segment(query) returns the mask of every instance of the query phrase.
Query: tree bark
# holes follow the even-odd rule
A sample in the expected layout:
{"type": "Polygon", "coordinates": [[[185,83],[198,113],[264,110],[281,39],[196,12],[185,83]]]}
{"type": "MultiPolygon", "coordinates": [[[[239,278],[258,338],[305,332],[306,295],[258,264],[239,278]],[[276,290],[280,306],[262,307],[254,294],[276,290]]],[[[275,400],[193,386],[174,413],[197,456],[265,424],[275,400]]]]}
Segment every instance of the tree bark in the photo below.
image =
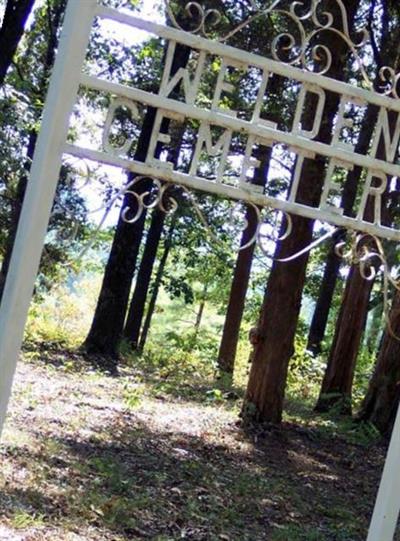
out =
{"type": "Polygon", "coordinates": [[[377,351],[379,343],[383,333],[380,332],[383,330],[382,320],[384,304],[383,301],[381,303],[371,309],[372,313],[372,319],[370,328],[367,340],[367,349],[371,354],[377,351]]]}
{"type": "MultiPolygon", "coordinates": [[[[250,278],[252,264],[255,247],[255,242],[253,244],[240,251],[237,258],[233,276],[221,342],[218,357],[218,363],[219,367],[222,372],[231,376],[233,373],[241,322],[243,315],[247,290],[250,278]]],[[[259,157],[261,160],[261,167],[255,171],[252,184],[261,186],[265,186],[269,168],[269,163],[271,156],[271,149],[264,148],[264,155],[259,157]]],[[[246,219],[249,225],[243,233],[240,246],[244,246],[249,242],[257,227],[257,217],[254,209],[249,206],[246,212],[246,219]]]]}
{"type": "Polygon", "coordinates": [[[399,361],[400,355],[400,342],[398,338],[400,335],[400,292],[397,290],[390,315],[391,326],[394,336],[391,331],[387,328],[383,337],[382,344],[378,356],[374,373],[370,381],[367,393],[363,402],[361,410],[357,419],[373,423],[383,435],[390,435],[394,422],[399,404],[400,394],[400,365],[399,361]]]}
{"type": "MultiPolygon", "coordinates": [[[[308,253],[293,261],[284,263],[274,261],[267,287],[259,322],[259,342],[255,347],[247,390],[242,412],[243,419],[248,422],[256,422],[263,421],[277,423],[281,422],[285,388],[289,361],[294,351],[294,338],[299,315],[308,259],[308,253]]],[[[313,160],[305,159],[300,180],[297,201],[307,205],[318,205],[322,190],[325,162],[320,156],[313,160]]],[[[314,221],[293,215],[293,232],[285,241],[277,243],[276,258],[286,258],[308,246],[312,240],[314,221]]],[[[335,52],[330,73],[332,77],[340,79],[344,74],[347,50],[339,36],[326,36],[328,47],[335,52]]],[[[338,99],[336,95],[327,94],[324,116],[317,140],[326,143],[330,142],[333,123],[338,107],[338,99]]],[[[347,4],[350,29],[352,29],[358,2],[353,0],[347,4]]],[[[312,119],[312,111],[307,107],[308,124],[312,119]]]]}
{"type": "MultiPolygon", "coordinates": [[[[309,333],[307,349],[316,354],[321,353],[321,343],[324,338],[330,309],[341,261],[335,253],[335,245],[338,240],[344,240],[346,233],[339,233],[332,244],[325,269],[320,291],[309,333]]],[[[373,53],[377,71],[386,64],[391,65],[398,65],[398,37],[391,27],[390,22],[394,16],[397,16],[397,2],[389,0],[383,4],[380,25],[382,34],[380,46],[377,47],[373,24],[375,4],[371,2],[368,18],[368,24],[374,46],[373,53]]],[[[361,154],[367,154],[370,142],[376,122],[378,112],[375,106],[369,105],[364,118],[359,139],[356,146],[355,152],[361,154]]],[[[362,170],[356,166],[353,171],[349,172],[344,188],[342,203],[345,215],[352,215],[352,210],[356,197],[357,188],[362,170]]],[[[380,86],[378,78],[375,83],[376,87],[380,86]]]]}
{"type": "MultiPolygon", "coordinates": [[[[351,400],[352,388],[358,353],[367,319],[370,297],[373,285],[373,280],[367,281],[360,274],[358,265],[352,265],[347,281],[338,319],[336,323],[335,332],[319,397],[315,410],[321,412],[327,411],[335,406],[338,412],[345,414],[351,414],[351,400]]],[[[388,187],[382,205],[382,216],[384,225],[389,226],[392,220],[390,205],[390,179],[388,179],[388,187]]],[[[368,222],[373,222],[374,214],[374,201],[369,197],[363,218],[368,222]]],[[[390,131],[393,133],[397,117],[396,113],[390,112],[389,117],[390,131]]],[[[384,159],[384,146],[382,138],[378,146],[377,159],[384,159]]],[[[379,264],[377,260],[373,260],[371,264],[375,266],[375,272],[379,271],[379,264]]],[[[365,243],[373,246],[374,240],[366,240],[365,243]]]]}
{"type": "Polygon", "coordinates": [[[197,312],[195,324],[194,329],[195,329],[194,336],[194,341],[195,343],[199,332],[203,317],[206,301],[206,299],[207,291],[208,287],[206,282],[203,287],[203,289],[199,306],[198,312],[197,312]]]}
{"type": "Polygon", "coordinates": [[[325,335],[328,320],[333,298],[337,282],[338,275],[342,261],[335,251],[335,246],[346,236],[342,231],[334,235],[328,255],[320,288],[313,316],[310,327],[307,346],[307,349],[314,355],[320,354],[322,350],[321,345],[325,335]]]}
{"type": "Polygon", "coordinates": [[[198,332],[199,332],[202,321],[204,311],[206,302],[205,299],[202,299],[199,306],[199,309],[196,316],[195,327],[195,338],[197,338],[198,332]]]}
{"type": "Polygon", "coordinates": [[[15,238],[17,230],[18,224],[28,180],[29,169],[33,156],[37,138],[37,132],[32,131],[29,136],[27,155],[28,160],[25,164],[26,173],[18,180],[17,192],[15,197],[12,202],[11,209],[10,224],[8,229],[3,260],[2,261],[0,273],[0,302],[1,302],[10,262],[15,238]]]}
{"type": "Polygon", "coordinates": [[[165,241],[164,251],[160,261],[154,281],[153,287],[149,303],[138,346],[138,352],[141,353],[143,352],[151,325],[151,321],[153,316],[161,283],[169,253],[172,245],[172,237],[175,225],[173,221],[170,227],[168,235],[165,241]]]}
{"type": "MultiPolygon", "coordinates": [[[[115,232],[109,257],[106,266],[102,284],[91,328],[84,344],[85,351],[90,354],[97,354],[112,357],[117,365],[119,342],[122,334],[130,291],[143,232],[146,216],[145,209],[138,220],[134,223],[127,223],[122,216],[126,209],[136,208],[136,201],[132,195],[127,193],[124,198],[115,232]]],[[[135,160],[145,162],[149,143],[154,123],[156,112],[154,108],[149,107],[145,116],[135,155],[135,160]]],[[[134,190],[140,196],[151,188],[151,179],[141,181],[134,190]]],[[[169,122],[164,122],[161,131],[165,133],[168,129],[169,122]]],[[[135,179],[134,175],[128,174],[128,183],[135,179]]],[[[158,158],[162,149],[158,147],[156,154],[158,158]]]]}
{"type": "Polygon", "coordinates": [[[358,266],[353,264],[348,278],[337,322],[332,346],[318,401],[315,410],[321,412],[327,411],[334,406],[338,407],[338,412],[345,414],[351,414],[351,393],[357,357],[361,340],[367,320],[369,300],[373,285],[373,281],[367,281],[362,277],[358,266]]]}
{"type": "Polygon", "coordinates": [[[154,210],[150,226],[146,240],[143,254],[137,276],[134,291],[130,305],[127,319],[124,330],[124,337],[131,345],[133,349],[136,349],[140,333],[149,286],[159,244],[163,231],[165,219],[165,214],[160,210],[154,210]]]}
{"type": "MultiPolygon", "coordinates": [[[[159,245],[163,231],[166,217],[166,213],[157,209],[153,213],[137,277],[123,333],[124,337],[133,348],[136,350],[144,315],[145,306],[153,270],[159,245]]],[[[172,163],[176,166],[178,162],[184,130],[178,128],[175,133],[171,136],[171,143],[172,147],[168,154],[168,161],[172,163]]],[[[178,188],[175,192],[175,194],[179,192],[178,188]]]]}
{"type": "MultiPolygon", "coordinates": [[[[84,344],[87,352],[111,357],[116,365],[118,357],[118,347],[123,331],[130,290],[136,266],[137,258],[142,238],[146,215],[145,210],[134,224],[127,223],[123,218],[123,214],[126,208],[135,205],[135,201],[130,194],[126,194],[123,202],[103,280],[100,293],[91,328],[84,344]]],[[[135,155],[136,161],[145,161],[156,114],[156,109],[148,107],[135,155]]],[[[171,75],[175,74],[180,67],[184,67],[189,59],[190,51],[187,47],[177,45],[171,70],[171,75]]],[[[135,189],[136,193],[143,194],[151,185],[150,180],[149,183],[143,182],[135,189]]],[[[164,119],[161,128],[161,133],[167,133],[170,123],[168,119],[164,119]]],[[[156,151],[156,156],[160,155],[162,148],[159,144],[156,151]]],[[[129,182],[133,177],[129,175],[129,182]]]]}
{"type": "MultiPolygon", "coordinates": [[[[335,406],[338,412],[344,414],[351,414],[351,403],[352,387],[358,354],[363,334],[367,320],[370,298],[374,282],[373,280],[368,281],[361,276],[359,266],[356,264],[351,267],[346,283],[344,294],[335,328],[335,332],[320,393],[315,410],[321,412],[325,412],[335,406]]],[[[374,202],[370,199],[365,212],[364,219],[369,222],[373,221],[374,202]]],[[[387,207],[383,209],[383,223],[388,226],[391,220],[387,207]]],[[[379,271],[379,260],[374,260],[370,263],[375,267],[375,272],[379,271]]],[[[366,240],[366,243],[373,244],[373,240],[366,240]]],[[[382,155],[378,152],[378,157],[382,155]]]]}
{"type": "MultiPolygon", "coordinates": [[[[325,336],[326,328],[333,297],[342,260],[336,253],[335,246],[346,237],[346,232],[342,230],[333,236],[327,259],[315,309],[310,327],[308,339],[307,349],[315,355],[321,354],[321,344],[325,336]]],[[[349,171],[345,183],[341,202],[341,206],[344,210],[344,215],[351,216],[357,193],[357,189],[362,173],[362,168],[356,166],[353,171],[349,171]]],[[[359,154],[367,154],[377,117],[377,108],[370,105],[367,109],[356,148],[355,152],[359,154]]]]}
{"type": "Polygon", "coordinates": [[[25,25],[34,5],[34,0],[8,0],[6,6],[5,12],[0,32],[0,86],[4,83],[4,79],[11,64],[16,51],[24,32],[25,25]]]}

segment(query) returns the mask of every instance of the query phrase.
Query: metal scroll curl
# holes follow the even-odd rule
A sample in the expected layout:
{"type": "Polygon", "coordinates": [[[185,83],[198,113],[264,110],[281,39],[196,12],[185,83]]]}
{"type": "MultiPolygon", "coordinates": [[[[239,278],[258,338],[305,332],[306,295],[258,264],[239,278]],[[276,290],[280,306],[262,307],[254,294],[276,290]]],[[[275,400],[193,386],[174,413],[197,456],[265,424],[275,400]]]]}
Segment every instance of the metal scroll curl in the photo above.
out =
{"type": "MultiPolygon", "coordinates": [[[[280,32],[273,38],[271,46],[271,55],[274,60],[296,66],[309,71],[315,71],[322,75],[328,74],[331,67],[334,53],[321,39],[322,35],[328,32],[334,34],[344,41],[353,57],[355,66],[360,73],[364,83],[369,88],[374,88],[374,84],[359,53],[370,41],[370,33],[365,26],[355,31],[355,38],[350,31],[347,9],[343,0],[332,0],[332,8],[324,8],[321,0],[274,0],[266,8],[264,3],[253,0],[248,1],[248,11],[241,22],[224,34],[218,33],[218,24],[228,19],[220,9],[205,8],[202,2],[189,1],[185,4],[183,10],[187,24],[182,23],[178,17],[172,0],[164,0],[165,8],[171,23],[175,28],[199,35],[206,38],[214,38],[221,42],[226,42],[241,31],[260,19],[276,14],[287,19],[293,29],[280,32]]],[[[378,91],[388,96],[399,98],[400,88],[400,74],[390,66],[383,66],[376,75],[378,91]]]]}
{"type": "MultiPolygon", "coordinates": [[[[229,244],[217,236],[208,221],[193,191],[184,186],[162,181],[156,178],[145,176],[136,176],[112,196],[108,202],[91,212],[102,214],[90,239],[74,260],[82,259],[93,245],[111,210],[118,202],[122,200],[121,219],[129,224],[134,224],[143,217],[143,213],[156,208],[166,214],[175,214],[179,208],[179,195],[184,196],[186,201],[189,201],[212,242],[211,247],[217,246],[222,249],[244,250],[254,245],[258,246],[261,252],[271,261],[282,263],[293,261],[307,254],[317,247],[331,239],[339,232],[339,228],[332,226],[325,232],[303,249],[284,258],[276,258],[272,256],[276,243],[286,240],[293,231],[292,217],[285,212],[267,207],[260,207],[246,201],[236,201],[226,217],[227,230],[235,231],[238,239],[240,232],[246,232],[247,241],[235,248],[235,239],[229,244]],[[243,209],[252,209],[256,220],[248,220],[243,209]],[[241,224],[240,231],[236,230],[239,222],[241,224]]],[[[390,317],[390,288],[400,291],[400,279],[393,277],[381,240],[375,236],[354,231],[348,237],[347,241],[340,241],[335,246],[335,253],[349,265],[357,265],[361,275],[367,281],[374,280],[380,272],[383,278],[383,292],[384,312],[388,331],[395,340],[400,340],[393,330],[390,317]]],[[[96,177],[85,161],[80,169],[85,186],[96,177]]]]}
{"type": "Polygon", "coordinates": [[[208,28],[213,28],[220,22],[222,15],[220,11],[216,9],[206,9],[198,2],[193,1],[187,2],[183,10],[186,17],[190,22],[189,27],[184,27],[179,23],[172,7],[172,1],[166,0],[165,3],[166,11],[173,26],[181,30],[188,31],[194,34],[198,34],[209,39],[210,35],[208,28]]]}
{"type": "Polygon", "coordinates": [[[400,337],[394,332],[390,315],[390,289],[391,287],[396,291],[400,292],[400,279],[394,277],[387,259],[384,248],[381,241],[378,237],[371,235],[353,232],[350,241],[350,247],[346,249],[346,243],[342,242],[338,243],[335,248],[336,254],[350,264],[358,266],[361,276],[368,281],[372,281],[377,277],[378,273],[382,273],[383,283],[383,299],[384,315],[388,332],[394,340],[400,341],[400,337]]]}
{"type": "MultiPolygon", "coordinates": [[[[244,250],[255,244],[270,260],[282,263],[286,263],[298,259],[335,236],[340,230],[335,227],[329,227],[327,231],[300,251],[285,258],[273,258],[270,253],[276,243],[285,240],[291,235],[293,228],[291,216],[285,212],[267,207],[261,208],[249,202],[236,202],[227,217],[228,226],[238,222],[236,213],[241,206],[250,207],[255,214],[256,220],[251,229],[250,223],[246,218],[242,218],[242,232],[247,232],[248,241],[242,244],[236,251],[244,250]]],[[[375,236],[354,231],[350,234],[348,242],[341,241],[336,244],[335,251],[348,265],[358,265],[361,276],[368,281],[374,280],[380,272],[383,278],[383,288],[384,310],[388,331],[395,340],[400,340],[393,330],[390,317],[390,287],[400,291],[400,280],[393,277],[381,240],[375,236]]],[[[156,208],[166,213],[175,213],[179,207],[178,200],[173,196],[180,191],[190,202],[212,241],[221,248],[226,249],[228,244],[216,236],[196,199],[194,192],[185,187],[163,182],[153,178],[153,188],[139,195],[132,190],[133,186],[146,178],[138,177],[120,193],[130,194],[134,197],[137,206],[134,217],[124,219],[132,224],[140,218],[144,210],[156,208]]],[[[126,213],[122,211],[123,216],[127,215],[128,209],[126,213]]]]}
{"type": "Polygon", "coordinates": [[[171,193],[166,193],[174,187],[168,183],[164,183],[157,179],[151,178],[152,186],[142,192],[138,192],[134,189],[140,182],[149,181],[149,178],[144,176],[138,176],[126,185],[119,193],[118,198],[122,196],[126,197],[128,195],[132,197],[134,205],[128,204],[123,207],[121,213],[121,218],[127,223],[131,224],[137,222],[142,216],[145,211],[158,207],[163,212],[167,214],[173,214],[178,208],[178,203],[171,193]]]}

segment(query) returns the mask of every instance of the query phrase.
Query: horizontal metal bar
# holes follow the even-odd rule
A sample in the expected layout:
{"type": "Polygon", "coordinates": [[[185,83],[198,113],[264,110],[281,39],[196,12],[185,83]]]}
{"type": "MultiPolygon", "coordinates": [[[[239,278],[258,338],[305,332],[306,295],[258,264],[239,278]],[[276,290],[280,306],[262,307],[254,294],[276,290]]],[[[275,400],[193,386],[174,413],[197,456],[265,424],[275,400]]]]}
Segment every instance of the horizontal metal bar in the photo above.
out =
{"type": "Polygon", "coordinates": [[[67,154],[107,165],[115,166],[142,175],[152,177],[179,185],[235,200],[246,201],[262,207],[268,207],[320,221],[349,229],[366,233],[391,240],[400,241],[400,231],[376,225],[334,213],[329,213],[324,210],[274,198],[252,191],[250,184],[248,190],[241,187],[236,187],[225,184],[208,181],[200,177],[191,176],[186,174],[162,167],[147,166],[145,163],[118,157],[97,151],[70,144],[66,144],[64,149],[67,154]]]}
{"type": "Polygon", "coordinates": [[[242,133],[258,136],[268,140],[284,144],[294,148],[299,148],[307,152],[311,151],[326,157],[337,159],[341,162],[346,162],[375,171],[380,171],[392,176],[400,176],[400,166],[359,154],[350,152],[343,149],[307,139],[303,137],[280,131],[264,125],[253,123],[224,114],[219,110],[207,110],[155,94],[82,74],[81,84],[90,88],[129,98],[135,101],[168,111],[180,114],[186,117],[203,121],[242,133]]]}
{"type": "Polygon", "coordinates": [[[288,64],[275,61],[265,57],[223,44],[213,40],[209,40],[196,35],[163,25],[157,24],[139,17],[104,6],[99,6],[97,13],[99,17],[113,20],[159,36],[169,40],[175,40],[192,48],[203,50],[211,54],[226,57],[238,62],[263,69],[300,82],[316,85],[327,90],[395,111],[400,112],[400,100],[395,100],[374,91],[366,90],[344,82],[338,81],[327,76],[321,75],[297,68],[288,64]]]}

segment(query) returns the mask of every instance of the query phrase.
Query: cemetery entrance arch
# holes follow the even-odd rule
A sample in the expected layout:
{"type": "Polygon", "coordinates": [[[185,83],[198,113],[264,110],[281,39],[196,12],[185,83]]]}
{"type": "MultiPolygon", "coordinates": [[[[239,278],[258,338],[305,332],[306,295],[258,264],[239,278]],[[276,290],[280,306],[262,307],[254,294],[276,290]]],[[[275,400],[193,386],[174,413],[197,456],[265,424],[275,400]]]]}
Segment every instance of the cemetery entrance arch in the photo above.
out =
{"type": "MultiPolygon", "coordinates": [[[[69,0],[58,55],[52,75],[41,128],[19,225],[0,312],[0,430],[3,425],[25,324],[60,170],[63,154],[122,168],[139,176],[152,179],[158,192],[156,200],[162,207],[165,192],[171,184],[221,196],[253,205],[255,209],[266,208],[284,213],[288,218],[292,214],[324,222],[350,230],[396,241],[400,241],[400,230],[381,224],[381,199],[390,177],[400,177],[398,154],[400,135],[400,101],[397,93],[398,75],[390,68],[381,69],[382,92],[375,91],[363,67],[357,51],[367,43],[368,35],[363,30],[360,41],[354,42],[350,35],[343,0],[332,0],[341,18],[340,29],[335,26],[335,18],[328,12],[319,13],[320,0],[305,2],[284,2],[276,0],[267,8],[260,8],[251,0],[252,11],[246,21],[219,40],[207,39],[207,26],[218,21],[219,13],[213,9],[206,10],[197,2],[187,3],[187,14],[199,18],[190,33],[182,29],[173,11],[167,6],[171,26],[160,25],[126,12],[105,7],[95,0],[69,0]],[[95,18],[107,19],[157,36],[166,42],[166,51],[159,93],[152,93],[81,72],[95,18]],[[67,142],[70,117],[81,86],[113,96],[105,122],[102,148],[94,149],[67,142]],[[286,145],[296,156],[296,164],[290,189],[285,199],[270,196],[249,181],[249,172],[260,164],[253,155],[256,144],[272,148],[276,145],[286,145]],[[262,15],[275,12],[287,15],[296,26],[299,33],[297,43],[294,36],[285,32],[273,40],[271,59],[226,45],[229,38],[262,15]],[[154,107],[157,111],[146,160],[141,162],[130,159],[126,153],[132,141],[127,140],[119,147],[114,146],[110,135],[116,110],[122,106],[129,110],[133,118],[138,117],[138,104],[154,107]],[[161,131],[161,124],[165,117],[181,123],[190,118],[198,127],[196,144],[187,173],[180,172],[172,164],[155,156],[158,142],[169,143],[169,136],[161,131]],[[366,84],[361,88],[327,77],[334,52],[312,42],[324,30],[335,32],[345,41],[366,84]],[[268,83],[272,75],[277,75],[299,89],[292,125],[286,132],[262,114],[264,100],[268,98],[268,83]],[[255,98],[249,119],[221,105],[224,94],[233,91],[226,75],[232,70],[250,71],[257,72],[255,98]],[[303,161],[323,156],[327,160],[326,175],[318,208],[298,203],[296,199],[303,161]],[[352,129],[353,121],[348,111],[375,105],[379,111],[370,152],[366,155],[358,154],[343,134],[352,129]],[[335,169],[352,170],[355,166],[365,169],[365,178],[355,217],[346,216],[336,202],[341,188],[333,181],[335,169]],[[331,144],[316,141],[322,120],[328,92],[338,95],[339,106],[331,144]],[[204,106],[197,102],[198,89],[209,57],[218,58],[219,70],[210,106],[204,106]],[[246,141],[237,180],[229,182],[223,177],[232,138],[238,132],[246,141]],[[171,68],[177,43],[195,51],[196,60],[191,69],[181,68],[173,75],[171,68]],[[212,180],[202,177],[199,159],[203,152],[219,160],[216,176],[212,180]],[[303,127],[304,110],[311,94],[314,98],[315,112],[312,126],[303,127]],[[363,220],[367,199],[375,201],[373,221],[363,220]],[[279,55],[283,39],[283,50],[288,51],[288,41],[295,55],[284,63],[279,55]],[[324,65],[317,73],[309,66],[324,57],[324,65]],[[183,99],[174,99],[176,86],[182,87],[183,99]],[[385,159],[378,158],[378,146],[382,139],[385,159]],[[212,127],[219,128],[219,137],[213,137],[212,127]],[[306,30],[306,21],[315,27],[311,32],[306,30]],[[389,126],[392,117],[396,118],[394,130],[389,126]]],[[[400,416],[395,425],[371,526],[368,541],[390,541],[393,537],[400,506],[400,416]]],[[[258,240],[259,227],[252,240],[258,240]]],[[[138,205],[147,206],[141,198],[138,205]]]]}

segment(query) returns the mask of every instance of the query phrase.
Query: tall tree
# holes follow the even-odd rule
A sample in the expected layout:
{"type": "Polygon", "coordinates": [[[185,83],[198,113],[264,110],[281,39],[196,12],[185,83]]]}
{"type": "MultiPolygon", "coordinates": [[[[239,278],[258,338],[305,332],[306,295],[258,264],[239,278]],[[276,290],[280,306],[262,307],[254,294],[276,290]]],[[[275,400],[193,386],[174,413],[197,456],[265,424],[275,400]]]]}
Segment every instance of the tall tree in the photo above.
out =
{"type": "Polygon", "coordinates": [[[7,0],[6,7],[0,31],[0,86],[3,84],[5,77],[14,57],[19,43],[23,35],[26,23],[34,5],[34,0],[7,0]]]}
{"type": "MultiPolygon", "coordinates": [[[[166,216],[165,212],[157,209],[153,213],[147,235],[140,265],[138,271],[135,285],[127,316],[123,333],[125,339],[136,349],[138,342],[144,314],[146,301],[150,284],[151,277],[164,227],[166,216]]],[[[184,129],[176,129],[171,136],[171,147],[168,153],[168,161],[177,166],[184,129]]]]}
{"type": "MultiPolygon", "coordinates": [[[[315,354],[319,354],[321,350],[321,344],[324,338],[331,306],[341,262],[341,258],[337,254],[335,248],[337,243],[344,240],[346,236],[346,231],[339,231],[333,238],[327,260],[309,332],[307,349],[315,354]]],[[[372,41],[372,46],[376,74],[385,65],[391,65],[396,47],[396,33],[390,22],[391,18],[396,15],[396,7],[393,0],[389,0],[383,4],[380,15],[376,14],[376,2],[371,2],[367,22],[372,41]],[[374,25],[375,18],[379,21],[376,29],[374,25]],[[380,39],[376,40],[376,34],[380,34],[380,39]]],[[[365,155],[369,147],[378,113],[376,106],[369,105],[365,113],[355,151],[357,153],[365,155]]],[[[357,195],[357,189],[363,169],[357,166],[349,172],[343,190],[341,206],[344,210],[344,215],[353,215],[352,211],[357,195]]],[[[379,86],[379,81],[377,77],[375,87],[379,86]]]]}
{"type": "MultiPolygon", "coordinates": [[[[333,297],[337,282],[338,275],[342,260],[336,251],[336,245],[345,239],[346,235],[345,231],[339,230],[333,237],[327,258],[320,288],[309,332],[307,349],[315,355],[321,353],[321,344],[324,339],[333,297]]],[[[357,196],[357,189],[363,169],[357,166],[351,171],[349,171],[343,190],[341,206],[344,210],[344,215],[351,216],[353,207],[357,196]]],[[[373,132],[377,116],[377,108],[369,105],[364,118],[355,152],[361,154],[366,154],[368,150],[373,132]]]]}
{"type": "Polygon", "coordinates": [[[165,215],[162,211],[157,209],[153,213],[147,235],[140,265],[138,271],[135,285],[124,330],[124,337],[131,345],[133,349],[137,348],[141,328],[145,310],[146,301],[150,284],[153,267],[156,259],[159,243],[164,229],[165,215]]]}
{"type": "Polygon", "coordinates": [[[172,243],[173,234],[175,226],[175,220],[173,220],[171,224],[167,235],[164,242],[164,248],[154,280],[151,290],[151,294],[143,326],[138,344],[138,350],[141,354],[144,349],[150,329],[152,319],[156,305],[159,291],[162,283],[162,279],[172,243]]]}
{"type": "Polygon", "coordinates": [[[328,361],[318,401],[315,410],[321,412],[327,411],[335,405],[342,413],[347,414],[351,413],[351,394],[357,358],[362,337],[367,320],[369,301],[374,281],[367,281],[361,275],[358,265],[353,265],[348,277],[336,325],[332,346],[330,350],[328,361]]]}
{"type": "MultiPolygon", "coordinates": [[[[245,300],[250,278],[251,270],[255,247],[255,243],[239,251],[234,271],[221,341],[218,356],[218,364],[221,371],[228,375],[232,375],[234,370],[234,365],[241,323],[245,304],[245,300]]],[[[271,154],[271,148],[258,149],[260,161],[260,167],[255,170],[252,183],[259,186],[265,186],[268,173],[271,154]]],[[[243,233],[240,246],[242,247],[247,246],[258,225],[258,218],[256,214],[255,209],[249,206],[246,212],[246,219],[248,226],[243,233]]]]}
{"type": "MultiPolygon", "coordinates": [[[[358,264],[353,264],[347,279],[339,314],[336,322],[334,336],[331,347],[318,401],[315,409],[320,412],[327,411],[335,405],[339,411],[345,414],[351,413],[351,395],[357,359],[367,320],[370,298],[374,281],[363,279],[358,264]]],[[[387,225],[391,224],[390,213],[391,207],[390,203],[393,193],[383,199],[383,222],[387,225]]],[[[370,200],[365,211],[364,219],[369,222],[373,220],[373,208],[374,202],[370,200]]],[[[379,259],[370,261],[375,273],[379,270],[379,259]]],[[[366,239],[365,244],[374,251],[374,240],[366,239]]]]}
{"type": "MultiPolygon", "coordinates": [[[[129,299],[129,295],[134,274],[145,222],[146,212],[144,211],[135,223],[128,223],[124,217],[127,209],[134,209],[137,203],[135,198],[131,194],[127,193],[124,198],[109,257],[106,266],[100,293],[91,327],[84,345],[87,352],[110,356],[117,360],[119,342],[122,336],[129,299]]],[[[138,161],[145,161],[147,154],[156,114],[156,109],[149,107],[145,117],[134,158],[138,161]]],[[[178,44],[176,48],[171,70],[171,77],[187,63],[191,50],[178,44]]],[[[151,183],[147,180],[134,189],[139,196],[149,190],[151,183]]],[[[167,133],[170,123],[168,119],[164,119],[161,128],[161,133],[167,133]]],[[[160,155],[162,147],[159,143],[156,150],[156,156],[160,155]]],[[[134,177],[131,173],[128,177],[128,184],[132,181],[134,177]]]]}
{"type": "MultiPolygon", "coordinates": [[[[335,327],[335,332],[322,385],[320,395],[316,407],[316,411],[325,411],[335,405],[344,413],[351,413],[351,393],[358,354],[367,319],[370,298],[373,281],[366,282],[360,275],[358,265],[353,265],[348,277],[341,307],[335,327]]],[[[379,57],[380,65],[389,64],[397,68],[399,64],[400,52],[398,41],[400,37],[398,27],[393,27],[388,21],[400,16],[400,9],[388,2],[383,5],[382,18],[382,27],[384,31],[382,35],[382,50],[379,57]]],[[[382,211],[383,223],[390,225],[392,221],[392,207],[391,202],[397,191],[389,194],[391,182],[388,178],[388,192],[382,200],[382,211]]],[[[374,203],[370,199],[365,210],[364,219],[369,222],[373,221],[374,211],[373,207],[374,203]]],[[[390,138],[394,135],[397,118],[397,114],[389,111],[389,124],[390,138]]],[[[384,137],[382,134],[377,151],[377,157],[385,160],[385,148],[384,137]]],[[[373,248],[374,242],[368,241],[373,248]]]]}
{"type": "MultiPolygon", "coordinates": [[[[258,421],[280,422],[282,417],[283,402],[289,361],[294,349],[294,338],[299,315],[308,259],[308,253],[293,261],[284,263],[274,262],[267,286],[258,326],[259,341],[255,346],[247,390],[242,412],[244,419],[258,421]]],[[[302,170],[297,197],[297,202],[313,206],[317,205],[320,199],[325,166],[325,160],[318,156],[316,160],[305,158],[302,170]]],[[[293,232],[286,240],[278,243],[276,251],[276,258],[286,258],[308,246],[312,240],[314,221],[300,217],[292,216],[293,232]]],[[[338,35],[324,35],[324,45],[334,52],[330,74],[333,78],[342,79],[345,72],[348,47],[338,35]]],[[[338,109],[338,96],[329,94],[326,101],[324,117],[316,140],[326,143],[330,142],[335,115],[338,109]]],[[[349,26],[352,31],[359,2],[352,0],[347,3],[349,26]]],[[[312,107],[307,107],[307,126],[311,125],[313,114],[312,107]]],[[[340,21],[340,12],[334,14],[340,21]]]]}
{"type": "Polygon", "coordinates": [[[390,316],[390,328],[386,329],[378,356],[374,372],[372,377],[358,417],[361,420],[371,422],[378,428],[381,433],[385,435],[390,433],[392,429],[396,415],[400,397],[400,365],[399,361],[400,355],[400,292],[397,291],[394,299],[390,316]]]}
{"type": "MultiPolygon", "coordinates": [[[[231,376],[233,372],[241,324],[245,307],[246,295],[249,284],[255,248],[255,243],[243,249],[239,250],[233,275],[226,314],[218,356],[218,365],[222,373],[231,376]]],[[[282,112],[284,108],[281,105],[284,86],[282,79],[274,75],[269,82],[267,91],[269,99],[265,109],[265,115],[274,122],[284,124],[285,120],[282,112]]],[[[254,185],[261,186],[268,191],[268,185],[267,180],[270,168],[270,162],[272,155],[272,148],[259,146],[256,157],[260,163],[260,167],[255,170],[251,181],[254,185]]],[[[249,206],[246,212],[246,220],[249,225],[242,235],[240,246],[242,247],[247,245],[257,225],[256,210],[249,206]]]]}

